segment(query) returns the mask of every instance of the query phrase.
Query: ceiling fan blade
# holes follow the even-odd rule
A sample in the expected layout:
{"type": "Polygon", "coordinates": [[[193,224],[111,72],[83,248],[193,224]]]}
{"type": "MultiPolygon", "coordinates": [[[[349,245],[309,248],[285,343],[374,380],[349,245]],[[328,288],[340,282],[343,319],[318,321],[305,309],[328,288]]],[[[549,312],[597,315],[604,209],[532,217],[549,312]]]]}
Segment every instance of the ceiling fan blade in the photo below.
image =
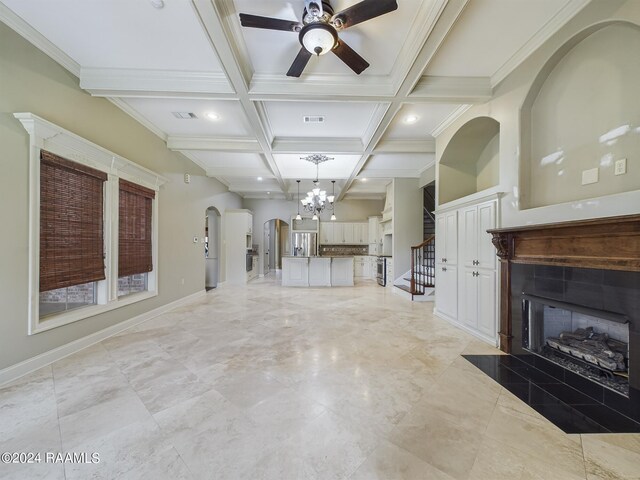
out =
{"type": "Polygon", "coordinates": [[[344,63],[352,69],[355,73],[359,74],[363,72],[363,71],[371,65],[365,60],[356,52],[344,42],[341,39],[333,50],[333,53],[339,57],[344,63]]]}
{"type": "Polygon", "coordinates": [[[245,27],[258,28],[273,30],[289,31],[294,32],[299,32],[302,26],[299,22],[259,16],[241,13],[239,13],[241,25],[245,27]]]}
{"type": "Polygon", "coordinates": [[[357,24],[391,12],[397,9],[398,5],[396,0],[364,0],[334,15],[331,21],[335,23],[337,18],[339,20],[338,25],[340,28],[345,29],[357,24]]]}
{"type": "Polygon", "coordinates": [[[302,47],[286,75],[292,77],[300,77],[312,55],[312,54],[302,47]]]}

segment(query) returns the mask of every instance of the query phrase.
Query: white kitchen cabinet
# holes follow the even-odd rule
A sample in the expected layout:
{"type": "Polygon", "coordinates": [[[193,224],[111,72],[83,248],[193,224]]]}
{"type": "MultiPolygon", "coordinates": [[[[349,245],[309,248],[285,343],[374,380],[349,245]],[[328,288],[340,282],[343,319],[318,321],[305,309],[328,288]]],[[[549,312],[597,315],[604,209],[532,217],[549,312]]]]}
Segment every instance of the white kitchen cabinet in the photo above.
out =
{"type": "Polygon", "coordinates": [[[247,253],[252,247],[252,235],[249,231],[249,226],[252,222],[252,215],[251,211],[243,209],[230,209],[225,212],[225,219],[224,238],[226,253],[226,281],[232,284],[244,284],[249,280],[246,269],[247,253]]]}
{"type": "Polygon", "coordinates": [[[246,222],[247,220],[247,232],[246,230],[247,235],[252,235],[253,221],[253,217],[252,213],[249,213],[248,212],[246,222]]]}
{"type": "Polygon", "coordinates": [[[320,225],[320,245],[328,245],[333,244],[334,238],[334,223],[322,222],[320,225]]]}
{"type": "Polygon", "coordinates": [[[342,224],[343,228],[343,239],[342,243],[344,243],[350,245],[354,244],[355,242],[354,228],[354,224],[350,223],[344,223],[342,224]]]}
{"type": "Polygon", "coordinates": [[[393,287],[395,279],[394,275],[393,260],[391,257],[387,257],[389,258],[386,258],[386,286],[389,287],[393,287]]]}
{"type": "Polygon", "coordinates": [[[368,245],[368,223],[353,223],[353,238],[354,244],[361,245],[368,245]]]}
{"type": "Polygon", "coordinates": [[[353,286],[354,282],[354,261],[353,257],[347,257],[343,258],[331,258],[331,286],[353,286]]]}
{"type": "Polygon", "coordinates": [[[354,276],[358,278],[371,278],[371,258],[374,258],[369,256],[354,256],[354,276]]]}
{"type": "Polygon", "coordinates": [[[376,244],[381,243],[381,232],[380,223],[381,217],[369,217],[368,222],[368,244],[376,244]]]}
{"type": "Polygon", "coordinates": [[[343,244],[344,242],[344,224],[342,223],[334,223],[333,226],[333,232],[331,244],[337,245],[339,244],[343,244]]]}

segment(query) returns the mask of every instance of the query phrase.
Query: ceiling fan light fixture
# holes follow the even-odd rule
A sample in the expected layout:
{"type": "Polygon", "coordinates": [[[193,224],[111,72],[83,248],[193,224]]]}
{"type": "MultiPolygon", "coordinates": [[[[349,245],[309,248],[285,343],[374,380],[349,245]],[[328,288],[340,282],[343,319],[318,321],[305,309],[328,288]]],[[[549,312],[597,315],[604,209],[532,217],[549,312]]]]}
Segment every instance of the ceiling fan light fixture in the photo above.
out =
{"type": "Polygon", "coordinates": [[[324,23],[313,23],[304,26],[301,31],[299,36],[300,42],[307,51],[314,55],[320,56],[332,51],[337,44],[338,40],[337,33],[333,27],[324,23]]]}

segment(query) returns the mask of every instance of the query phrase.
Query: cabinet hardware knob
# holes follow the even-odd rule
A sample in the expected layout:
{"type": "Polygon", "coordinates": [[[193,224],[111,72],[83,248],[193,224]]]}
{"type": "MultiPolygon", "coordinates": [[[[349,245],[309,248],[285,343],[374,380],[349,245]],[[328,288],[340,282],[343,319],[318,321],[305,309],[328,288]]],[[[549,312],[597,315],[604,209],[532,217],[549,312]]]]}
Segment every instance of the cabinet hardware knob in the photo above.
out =
{"type": "Polygon", "coordinates": [[[446,267],[442,267],[442,271],[446,272],[447,270],[447,268],[446,267]]]}

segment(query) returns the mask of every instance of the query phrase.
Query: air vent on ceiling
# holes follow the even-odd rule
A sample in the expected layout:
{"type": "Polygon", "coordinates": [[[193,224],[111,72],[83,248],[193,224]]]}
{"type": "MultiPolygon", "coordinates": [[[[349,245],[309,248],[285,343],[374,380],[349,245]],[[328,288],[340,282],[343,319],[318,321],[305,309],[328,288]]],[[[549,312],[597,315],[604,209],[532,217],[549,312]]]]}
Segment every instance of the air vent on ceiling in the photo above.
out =
{"type": "Polygon", "coordinates": [[[189,112],[172,112],[172,113],[176,118],[181,119],[196,119],[198,118],[195,113],[189,112]]]}
{"type": "Polygon", "coordinates": [[[326,117],[322,116],[304,116],[303,118],[303,122],[306,123],[324,123],[326,117]]]}

